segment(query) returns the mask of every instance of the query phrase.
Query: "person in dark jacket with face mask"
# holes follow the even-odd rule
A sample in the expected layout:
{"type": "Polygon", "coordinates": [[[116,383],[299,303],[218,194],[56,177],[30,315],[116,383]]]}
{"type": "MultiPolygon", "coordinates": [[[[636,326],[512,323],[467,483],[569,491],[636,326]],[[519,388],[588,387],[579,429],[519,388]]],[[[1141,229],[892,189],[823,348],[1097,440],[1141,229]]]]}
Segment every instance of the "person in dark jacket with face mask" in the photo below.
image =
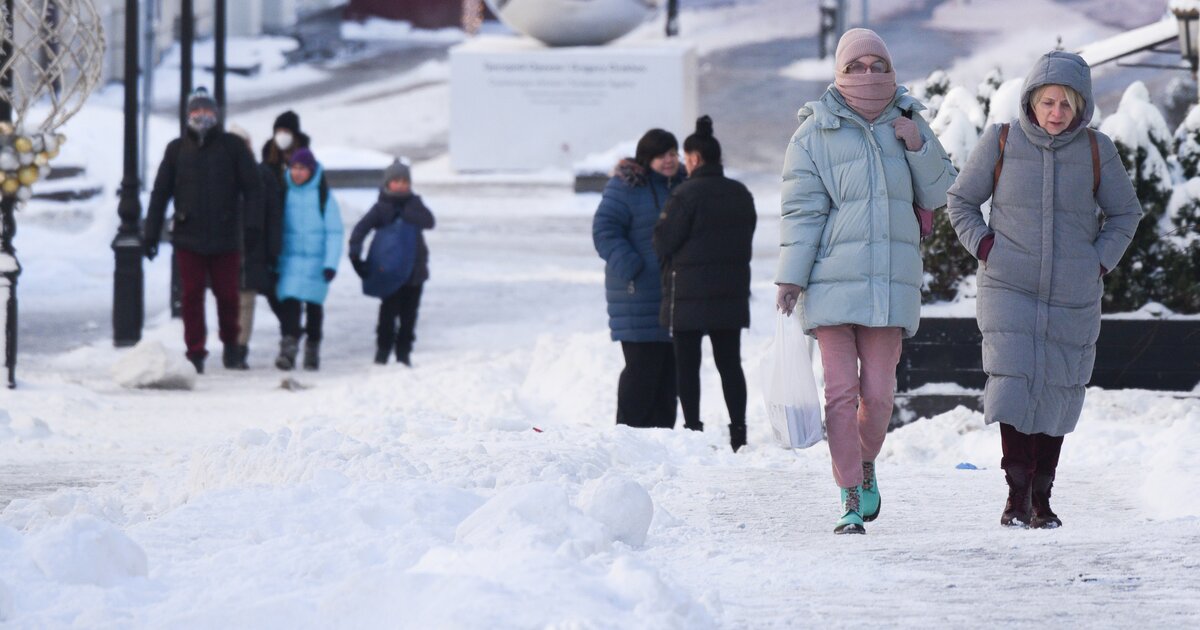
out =
{"type": "Polygon", "coordinates": [[[713,135],[712,120],[706,115],[697,121],[695,133],[685,140],[683,148],[689,179],[678,186],[665,204],[654,231],[653,243],[661,264],[663,293],[659,320],[672,333],[678,391],[687,429],[703,430],[699,419],[701,343],[704,336],[709,336],[730,419],[730,440],[734,452],[746,443],[746,385],[740,358],[740,329],[749,327],[750,262],[752,253],[752,240],[757,218],[753,198],[744,185],[724,176],[720,144],[713,135]]]}
{"type": "Polygon", "coordinates": [[[264,144],[261,151],[261,157],[262,163],[273,168],[279,183],[280,191],[286,190],[284,177],[292,156],[295,151],[302,148],[310,148],[311,138],[300,130],[300,118],[294,111],[288,110],[278,116],[274,122],[272,136],[264,144]]]}
{"type": "Polygon", "coordinates": [[[415,329],[423,286],[429,277],[428,260],[430,254],[422,231],[433,229],[435,225],[434,217],[421,198],[413,193],[409,167],[397,160],[385,170],[383,183],[378,201],[354,227],[349,240],[349,256],[357,275],[365,278],[367,274],[366,262],[362,258],[363,243],[368,234],[398,220],[418,227],[416,259],[409,280],[394,293],[384,298],[380,305],[376,335],[377,347],[374,362],[384,366],[393,350],[398,362],[411,367],[410,357],[415,337],[415,329]]]}
{"type": "Polygon", "coordinates": [[[223,362],[226,368],[238,367],[238,331],[240,250],[242,238],[240,208],[260,206],[262,186],[252,154],[243,140],[223,130],[218,123],[216,102],[201,87],[189,98],[187,127],[182,136],[169,144],[154,183],[144,228],[145,255],[150,259],[156,257],[168,203],[173,199],[175,207],[171,230],[171,239],[179,265],[185,340],[188,358],[201,374],[207,354],[204,297],[207,283],[211,284],[217,303],[220,337],[224,345],[223,362]]]}

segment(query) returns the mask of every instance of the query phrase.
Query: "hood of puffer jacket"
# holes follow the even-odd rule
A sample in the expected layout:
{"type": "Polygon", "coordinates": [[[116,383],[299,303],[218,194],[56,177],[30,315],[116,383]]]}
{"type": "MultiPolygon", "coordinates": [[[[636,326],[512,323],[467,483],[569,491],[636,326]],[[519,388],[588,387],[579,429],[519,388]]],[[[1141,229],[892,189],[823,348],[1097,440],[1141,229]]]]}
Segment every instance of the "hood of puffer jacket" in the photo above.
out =
{"type": "Polygon", "coordinates": [[[669,178],[643,167],[632,158],[624,158],[614,167],[613,176],[631,187],[638,187],[645,186],[653,178],[669,186],[677,184],[685,179],[682,166],[673,178],[669,178]]]}
{"type": "MultiPolygon", "coordinates": [[[[798,122],[802,125],[808,118],[812,118],[819,129],[832,129],[840,127],[843,119],[854,117],[863,118],[848,106],[835,86],[831,84],[819,100],[806,103],[797,113],[798,122]]],[[[908,94],[908,89],[903,86],[898,86],[892,106],[901,111],[922,112],[927,108],[917,99],[908,94]]],[[[895,116],[888,109],[875,122],[885,122],[895,116]]]]}
{"type": "Polygon", "coordinates": [[[1035,64],[1026,79],[1021,98],[1020,121],[1022,129],[1031,142],[1037,145],[1049,148],[1064,146],[1089,125],[1094,114],[1094,103],[1090,67],[1079,55],[1064,51],[1052,51],[1042,56],[1035,64]],[[1082,111],[1077,113],[1077,117],[1071,127],[1056,136],[1052,136],[1038,125],[1032,111],[1030,101],[1035,90],[1040,87],[1049,84],[1065,85],[1075,90],[1084,100],[1082,111]]]}

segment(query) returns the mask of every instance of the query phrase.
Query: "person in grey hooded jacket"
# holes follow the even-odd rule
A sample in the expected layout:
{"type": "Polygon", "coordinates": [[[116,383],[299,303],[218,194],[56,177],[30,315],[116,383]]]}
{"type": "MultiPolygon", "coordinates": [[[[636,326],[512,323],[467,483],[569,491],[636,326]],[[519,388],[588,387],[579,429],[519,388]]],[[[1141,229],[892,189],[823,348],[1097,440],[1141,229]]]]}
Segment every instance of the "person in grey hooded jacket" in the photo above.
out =
{"type": "Polygon", "coordinates": [[[783,173],[780,259],[776,278],[778,308],[789,316],[801,298],[803,329],[818,339],[825,373],[826,425],[835,481],[841,490],[843,514],[835,527],[835,533],[865,533],[863,522],[878,517],[881,501],[873,462],[881,449],[892,414],[896,366],[900,358],[902,339],[916,333],[920,315],[922,263],[919,247],[920,230],[913,203],[927,209],[942,208],[956,172],[939,142],[919,113],[925,108],[898,85],[888,48],[875,32],[860,28],[848,30],[837,46],[835,82],[818,101],[808,103],[799,112],[800,125],[787,148],[783,173]]]}
{"type": "Polygon", "coordinates": [[[1025,80],[1018,121],[987,129],[949,193],[948,215],[963,245],[981,261],[978,282],[977,319],[983,336],[982,365],[988,376],[984,394],[985,420],[1001,423],[1003,462],[1010,493],[1000,522],[1011,526],[1058,527],[1061,523],[1048,504],[1064,436],[1075,428],[1092,372],[1100,323],[1103,276],[1120,262],[1143,212],[1114,143],[1105,135],[1087,128],[1095,109],[1089,68],[1080,56],[1057,50],[1041,57],[1025,80]],[[985,221],[980,209],[989,196],[992,200],[989,220],[985,221]]]}

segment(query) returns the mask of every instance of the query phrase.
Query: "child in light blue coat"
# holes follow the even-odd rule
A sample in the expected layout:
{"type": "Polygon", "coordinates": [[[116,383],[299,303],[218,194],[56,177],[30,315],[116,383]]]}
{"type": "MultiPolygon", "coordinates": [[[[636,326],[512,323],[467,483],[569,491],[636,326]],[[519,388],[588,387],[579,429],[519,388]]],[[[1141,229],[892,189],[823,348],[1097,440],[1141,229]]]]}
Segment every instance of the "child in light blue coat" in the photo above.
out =
{"type": "Polygon", "coordinates": [[[319,350],[322,337],[323,305],[328,293],[328,285],[334,279],[342,251],[343,226],[337,201],[331,196],[321,168],[310,149],[300,148],[292,155],[286,177],[287,188],[283,227],[283,244],[278,266],[279,280],[276,287],[277,297],[280,302],[280,317],[283,333],[276,365],[281,370],[291,370],[295,365],[301,335],[305,336],[304,369],[319,370],[319,350]],[[306,321],[301,329],[302,309],[306,321]]]}

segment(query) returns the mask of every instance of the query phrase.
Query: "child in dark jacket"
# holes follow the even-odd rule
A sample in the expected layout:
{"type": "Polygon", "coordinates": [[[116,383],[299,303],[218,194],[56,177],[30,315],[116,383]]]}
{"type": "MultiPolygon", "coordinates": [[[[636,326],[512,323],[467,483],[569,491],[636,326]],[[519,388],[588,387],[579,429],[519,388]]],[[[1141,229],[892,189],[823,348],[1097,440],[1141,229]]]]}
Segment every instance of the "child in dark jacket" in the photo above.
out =
{"type": "Polygon", "coordinates": [[[359,276],[365,278],[368,271],[367,264],[362,257],[363,243],[369,233],[400,220],[418,228],[416,259],[409,280],[395,292],[381,300],[377,328],[375,364],[387,364],[389,354],[394,350],[397,361],[411,367],[410,357],[415,337],[415,328],[424,281],[429,278],[428,261],[428,250],[422,231],[435,228],[434,217],[419,196],[412,193],[410,168],[397,160],[385,170],[379,199],[354,227],[349,240],[349,254],[353,267],[359,276]]]}

